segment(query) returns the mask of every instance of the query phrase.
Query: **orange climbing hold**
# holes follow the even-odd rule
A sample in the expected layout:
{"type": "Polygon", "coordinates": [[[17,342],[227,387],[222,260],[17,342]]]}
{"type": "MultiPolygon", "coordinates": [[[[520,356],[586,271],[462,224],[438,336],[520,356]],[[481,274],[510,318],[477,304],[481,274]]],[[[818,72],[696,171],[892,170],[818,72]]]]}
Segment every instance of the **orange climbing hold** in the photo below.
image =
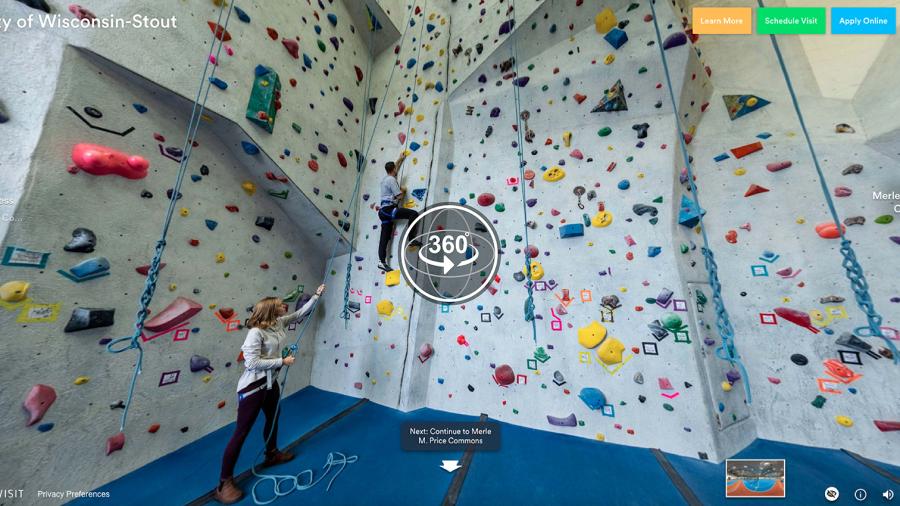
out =
{"type": "Polygon", "coordinates": [[[770,190],[764,187],[755,184],[751,184],[747,191],[745,192],[744,197],[748,197],[762,193],[769,192],[770,190]]]}
{"type": "Polygon", "coordinates": [[[575,101],[579,104],[580,104],[586,100],[587,96],[582,94],[576,93],[574,96],[575,101]]]}
{"type": "Polygon", "coordinates": [[[815,230],[818,235],[823,238],[828,239],[835,239],[840,237],[842,233],[846,231],[846,227],[842,224],[839,232],[837,226],[834,222],[827,222],[816,225],[815,230]]]}
{"type": "Polygon", "coordinates": [[[737,147],[730,150],[733,155],[738,159],[763,149],[763,146],[761,142],[756,142],[746,145],[737,147]]]}

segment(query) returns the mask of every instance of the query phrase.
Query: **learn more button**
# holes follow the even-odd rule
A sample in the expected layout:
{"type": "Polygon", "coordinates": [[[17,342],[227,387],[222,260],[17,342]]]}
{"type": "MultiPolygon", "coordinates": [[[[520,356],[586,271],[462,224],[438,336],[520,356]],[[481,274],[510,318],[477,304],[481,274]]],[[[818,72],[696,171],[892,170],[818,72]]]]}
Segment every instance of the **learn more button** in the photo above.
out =
{"type": "Polygon", "coordinates": [[[831,11],[831,34],[897,34],[897,27],[896,8],[868,7],[851,8],[843,7],[833,7],[831,11]]]}

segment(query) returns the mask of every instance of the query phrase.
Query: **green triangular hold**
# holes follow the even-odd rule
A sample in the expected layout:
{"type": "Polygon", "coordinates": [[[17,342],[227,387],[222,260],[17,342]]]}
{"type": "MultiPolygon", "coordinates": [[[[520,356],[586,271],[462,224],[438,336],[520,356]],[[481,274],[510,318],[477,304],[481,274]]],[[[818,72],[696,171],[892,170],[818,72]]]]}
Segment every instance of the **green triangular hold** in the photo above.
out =
{"type": "Polygon", "coordinates": [[[663,203],[663,196],[660,196],[652,200],[653,203],[663,203]]]}

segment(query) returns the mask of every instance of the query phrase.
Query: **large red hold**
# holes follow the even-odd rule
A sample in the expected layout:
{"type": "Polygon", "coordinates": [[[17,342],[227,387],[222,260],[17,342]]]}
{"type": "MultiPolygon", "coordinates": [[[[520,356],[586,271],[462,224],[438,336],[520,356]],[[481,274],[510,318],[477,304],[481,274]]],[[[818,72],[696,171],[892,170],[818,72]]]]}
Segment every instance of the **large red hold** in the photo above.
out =
{"type": "Polygon", "coordinates": [[[492,205],[495,201],[495,196],[490,193],[482,193],[477,197],[477,201],[479,205],[484,207],[492,205]]]}
{"type": "Polygon", "coordinates": [[[120,432],[112,436],[107,439],[106,452],[107,456],[116,451],[120,450],[124,447],[125,443],[125,436],[124,432],[120,432]]]}
{"type": "Polygon", "coordinates": [[[297,40],[293,39],[283,38],[281,42],[283,45],[294,59],[299,59],[299,44],[297,40]]]}
{"type": "Polygon", "coordinates": [[[58,396],[52,386],[41,384],[36,384],[31,388],[22,406],[28,411],[29,417],[26,425],[30,426],[40,421],[55,401],[58,396]]]}
{"type": "Polygon", "coordinates": [[[503,364],[496,368],[494,375],[494,379],[498,385],[503,386],[509,385],[515,382],[515,375],[513,369],[508,364],[503,364]]]}
{"type": "Polygon", "coordinates": [[[159,312],[156,316],[145,322],[144,328],[152,332],[164,332],[187,320],[202,310],[202,306],[198,303],[192,300],[179,296],[165,308],[159,312]]]}
{"type": "Polygon", "coordinates": [[[150,163],[142,157],[135,155],[129,155],[123,152],[104,146],[92,144],[77,144],[73,146],[71,156],[74,163],[77,168],[93,175],[101,176],[115,174],[130,179],[141,179],[147,176],[150,163]]]}

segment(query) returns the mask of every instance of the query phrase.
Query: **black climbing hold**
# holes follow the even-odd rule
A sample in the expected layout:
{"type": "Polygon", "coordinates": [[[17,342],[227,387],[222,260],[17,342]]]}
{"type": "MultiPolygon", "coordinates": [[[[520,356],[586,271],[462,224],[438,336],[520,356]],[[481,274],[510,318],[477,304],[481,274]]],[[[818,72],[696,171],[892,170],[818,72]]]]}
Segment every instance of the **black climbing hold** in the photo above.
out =
{"type": "Polygon", "coordinates": [[[377,97],[373,97],[371,98],[370,98],[368,103],[371,114],[375,114],[376,112],[377,97]]]}
{"type": "Polygon", "coordinates": [[[632,129],[636,131],[638,139],[643,139],[647,137],[647,131],[650,125],[646,123],[642,123],[640,124],[636,124],[632,126],[632,129]]]}
{"type": "Polygon", "coordinates": [[[251,238],[254,243],[258,243],[260,242],[260,238],[259,236],[254,234],[251,238]]]}
{"type": "Polygon", "coordinates": [[[111,410],[118,409],[123,409],[125,408],[125,404],[123,400],[120,400],[116,402],[109,405],[111,410]]]}
{"type": "Polygon", "coordinates": [[[65,327],[64,332],[73,332],[95,328],[111,326],[114,324],[114,317],[115,309],[87,308],[76,308],[73,311],[69,321],[65,327]]]}
{"type": "MultiPolygon", "coordinates": [[[[172,198],[172,197],[174,190],[172,189],[168,189],[166,192],[167,197],[170,201],[172,198]]],[[[178,192],[178,194],[176,200],[180,199],[183,196],[181,192],[178,192]]]]}
{"type": "Polygon", "coordinates": [[[173,157],[177,158],[181,158],[183,154],[183,150],[182,149],[177,147],[171,146],[172,147],[167,147],[165,148],[165,152],[173,157]]]}
{"type": "Polygon", "coordinates": [[[641,403],[644,403],[646,401],[646,397],[644,395],[640,395],[639,394],[638,399],[641,403]]]}
{"type": "Polygon", "coordinates": [[[469,383],[468,387],[467,387],[470,392],[474,392],[475,390],[475,388],[470,384],[469,383]]]}
{"type": "Polygon", "coordinates": [[[97,119],[102,118],[103,115],[101,111],[94,107],[88,106],[83,109],[86,115],[91,116],[91,117],[97,119]]]}
{"type": "Polygon", "coordinates": [[[205,164],[201,166],[200,171],[201,175],[206,176],[210,175],[209,174],[209,168],[205,164]]]}
{"type": "Polygon", "coordinates": [[[81,252],[86,253],[93,252],[96,245],[96,236],[92,230],[85,228],[76,228],[72,233],[72,239],[64,247],[64,251],[75,252],[81,252]]]}
{"type": "Polygon", "coordinates": [[[514,279],[518,282],[520,282],[524,281],[526,275],[521,272],[515,272],[513,275],[514,279]]]}
{"type": "Polygon", "coordinates": [[[16,0],[27,6],[36,9],[41,10],[47,13],[51,12],[50,8],[45,0],[16,0]]]}
{"type": "Polygon", "coordinates": [[[186,433],[189,429],[189,427],[185,426],[186,427],[183,427],[179,430],[183,433],[186,433]]]}
{"type": "Polygon", "coordinates": [[[804,355],[797,353],[799,354],[794,354],[790,357],[792,362],[794,362],[796,365],[803,366],[808,364],[808,359],[804,355]]]}
{"type": "Polygon", "coordinates": [[[4,106],[3,105],[1,101],[0,103],[0,124],[8,122],[10,118],[9,117],[4,106]]]}
{"type": "Polygon", "coordinates": [[[256,220],[255,224],[259,227],[263,228],[267,230],[271,230],[274,225],[274,218],[267,216],[259,216],[256,220]]]}
{"type": "Polygon", "coordinates": [[[195,372],[206,369],[210,368],[210,360],[205,357],[197,355],[193,355],[190,359],[190,368],[191,372],[195,372]]]}
{"type": "Polygon", "coordinates": [[[153,194],[150,192],[146,190],[143,190],[140,195],[143,198],[153,198],[153,194]]]}

